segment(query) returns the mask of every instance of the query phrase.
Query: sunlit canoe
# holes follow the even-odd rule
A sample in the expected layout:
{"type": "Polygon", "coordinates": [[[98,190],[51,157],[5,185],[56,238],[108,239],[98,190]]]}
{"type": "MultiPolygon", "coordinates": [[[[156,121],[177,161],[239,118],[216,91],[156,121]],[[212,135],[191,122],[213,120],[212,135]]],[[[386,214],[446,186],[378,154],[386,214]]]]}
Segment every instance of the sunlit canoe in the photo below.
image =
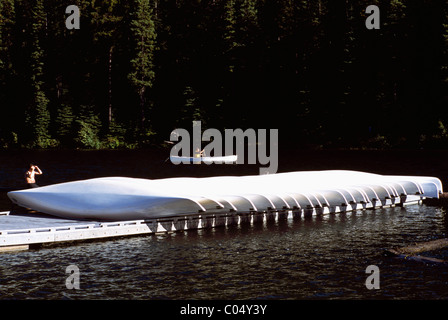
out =
{"type": "Polygon", "coordinates": [[[235,212],[239,213],[252,212],[265,212],[271,210],[301,210],[312,209],[330,213],[368,208],[373,208],[407,202],[425,198],[438,198],[442,191],[441,181],[434,177],[404,176],[389,176],[353,171],[312,171],[280,173],[270,175],[232,176],[197,178],[142,179],[121,177],[107,177],[62,183],[36,188],[9,192],[8,197],[17,205],[59,217],[78,219],[123,220],[146,219],[187,215],[202,213],[235,212]]]}
{"type": "Polygon", "coordinates": [[[170,161],[175,164],[184,163],[200,163],[202,162],[206,164],[213,164],[211,163],[219,164],[223,164],[221,163],[227,164],[236,163],[237,159],[237,155],[229,155],[227,156],[215,156],[193,157],[171,156],[170,157],[170,161]]]}

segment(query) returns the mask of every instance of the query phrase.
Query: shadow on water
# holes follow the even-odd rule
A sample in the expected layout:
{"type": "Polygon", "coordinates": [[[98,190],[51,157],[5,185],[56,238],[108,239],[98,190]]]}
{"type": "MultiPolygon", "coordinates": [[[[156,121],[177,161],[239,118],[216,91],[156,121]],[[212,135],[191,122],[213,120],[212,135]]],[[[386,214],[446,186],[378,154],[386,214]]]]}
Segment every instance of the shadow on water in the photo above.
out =
{"type": "Polygon", "coordinates": [[[75,264],[81,269],[81,290],[70,293],[70,298],[77,299],[103,298],[124,299],[389,299],[448,299],[446,288],[448,270],[443,267],[390,258],[383,255],[384,248],[390,247],[433,236],[446,232],[442,221],[444,213],[424,206],[411,206],[406,208],[389,208],[380,210],[276,221],[173,233],[78,243],[69,246],[59,245],[2,256],[0,295],[5,298],[35,297],[53,299],[62,298],[61,291],[63,269],[68,265],[75,264]],[[377,265],[381,273],[379,290],[370,290],[365,287],[366,269],[370,265],[377,265]]]}

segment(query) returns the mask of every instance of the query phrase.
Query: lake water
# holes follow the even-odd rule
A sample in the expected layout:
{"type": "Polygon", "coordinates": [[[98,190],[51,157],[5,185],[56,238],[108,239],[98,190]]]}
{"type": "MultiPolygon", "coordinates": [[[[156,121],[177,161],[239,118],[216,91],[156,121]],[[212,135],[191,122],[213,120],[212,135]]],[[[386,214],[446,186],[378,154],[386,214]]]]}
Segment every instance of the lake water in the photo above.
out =
{"type": "MultiPolygon", "coordinates": [[[[403,208],[398,207],[271,222],[197,230],[167,234],[121,238],[108,240],[44,246],[38,249],[0,254],[0,299],[227,299],[293,299],[448,299],[448,266],[438,264],[429,264],[384,256],[384,249],[446,237],[448,232],[448,219],[444,208],[424,205],[411,205],[403,208]],[[379,267],[379,289],[368,290],[365,283],[368,276],[366,269],[370,264],[379,267]],[[69,275],[65,269],[72,264],[79,268],[80,289],[67,289],[66,280],[69,275]]],[[[13,186],[23,171],[21,164],[33,156],[48,178],[40,177],[41,184],[110,174],[152,178],[173,175],[204,175],[218,173],[224,174],[257,171],[254,167],[235,167],[224,169],[213,167],[202,169],[186,167],[176,168],[160,163],[162,152],[153,160],[154,154],[138,158],[135,152],[130,158],[128,153],[64,153],[59,153],[59,159],[55,154],[41,153],[28,154],[18,153],[1,155],[3,175],[0,179],[3,185],[13,186]]],[[[448,249],[424,254],[448,260],[448,249]]],[[[0,203],[3,211],[8,210],[9,203],[5,199],[0,203]]]]}

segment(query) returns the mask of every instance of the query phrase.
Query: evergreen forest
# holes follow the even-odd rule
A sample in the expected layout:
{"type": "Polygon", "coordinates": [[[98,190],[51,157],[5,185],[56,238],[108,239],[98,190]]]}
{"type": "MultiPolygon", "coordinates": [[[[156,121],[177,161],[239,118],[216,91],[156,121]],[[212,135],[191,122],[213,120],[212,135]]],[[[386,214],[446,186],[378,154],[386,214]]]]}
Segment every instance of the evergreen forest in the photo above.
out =
{"type": "Polygon", "coordinates": [[[0,0],[0,149],[25,148],[74,148],[85,149],[140,148],[163,143],[175,128],[191,129],[193,120],[202,120],[202,128],[278,129],[280,142],[303,147],[336,148],[448,148],[448,1],[439,0],[137,0],[0,0]],[[366,7],[376,5],[380,10],[379,30],[366,28],[366,7]],[[66,7],[74,4],[80,9],[79,29],[68,29],[66,7]]]}

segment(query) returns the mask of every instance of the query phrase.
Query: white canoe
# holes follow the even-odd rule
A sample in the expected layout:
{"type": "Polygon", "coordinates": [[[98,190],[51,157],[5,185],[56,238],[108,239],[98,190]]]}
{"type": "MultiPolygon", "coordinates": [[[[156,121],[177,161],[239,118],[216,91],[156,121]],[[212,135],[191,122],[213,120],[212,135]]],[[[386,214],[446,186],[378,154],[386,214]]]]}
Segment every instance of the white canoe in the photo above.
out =
{"type": "Polygon", "coordinates": [[[222,156],[190,157],[174,156],[170,156],[170,161],[175,164],[184,163],[188,164],[189,163],[200,163],[202,162],[206,164],[213,164],[211,163],[220,164],[224,163],[227,164],[235,163],[237,160],[237,155],[229,155],[227,156],[222,156]]]}
{"type": "Polygon", "coordinates": [[[267,175],[210,177],[206,178],[191,178],[143,179],[119,177],[98,178],[51,185],[38,188],[9,192],[8,196],[14,204],[56,216],[77,219],[112,220],[135,220],[177,216],[201,213],[235,212],[262,212],[273,209],[299,210],[309,208],[326,208],[331,212],[347,211],[362,208],[373,208],[384,205],[424,198],[437,198],[442,191],[441,181],[434,177],[398,176],[386,176],[354,171],[338,171],[313,171],[282,173],[267,175]]]}

